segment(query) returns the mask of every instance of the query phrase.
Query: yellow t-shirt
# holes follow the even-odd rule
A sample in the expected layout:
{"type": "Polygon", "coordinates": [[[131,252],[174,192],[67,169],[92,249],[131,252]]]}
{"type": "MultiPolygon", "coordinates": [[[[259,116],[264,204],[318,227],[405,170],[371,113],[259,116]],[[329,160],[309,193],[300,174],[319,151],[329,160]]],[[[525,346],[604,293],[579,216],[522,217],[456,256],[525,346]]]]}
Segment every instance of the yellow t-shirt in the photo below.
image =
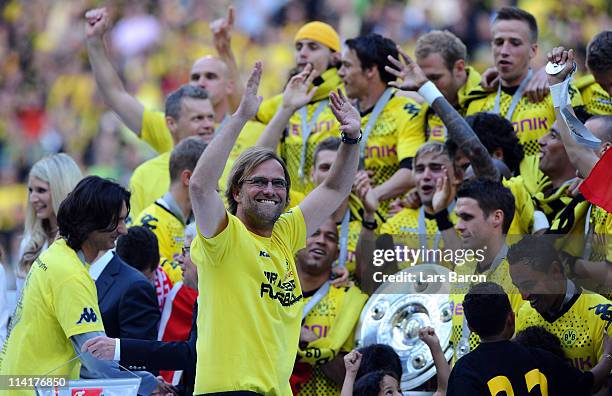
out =
{"type": "Polygon", "coordinates": [[[605,209],[592,205],[590,217],[590,226],[593,227],[593,234],[592,249],[590,257],[590,261],[605,261],[612,262],[612,213],[607,212],[605,209]]]}
{"type": "MultiPolygon", "coordinates": [[[[439,231],[435,219],[427,217],[421,206],[419,209],[404,208],[386,221],[380,228],[379,234],[389,234],[393,236],[395,246],[407,246],[413,249],[421,249],[424,245],[426,249],[443,249],[444,245],[443,237],[439,231]]],[[[454,225],[457,221],[457,217],[452,207],[449,211],[449,219],[454,225]]],[[[413,263],[405,262],[403,263],[398,263],[400,269],[404,269],[413,263]]],[[[432,261],[426,259],[419,259],[419,263],[431,263],[432,261]]],[[[448,263],[442,261],[438,264],[448,266],[448,263]]]]}
{"type": "MultiPolygon", "coordinates": [[[[481,273],[477,273],[477,267],[475,262],[470,262],[460,266],[458,264],[454,270],[458,275],[468,275],[481,274],[486,275],[487,282],[494,282],[501,286],[508,295],[512,309],[516,313],[524,303],[518,290],[512,282],[509,272],[509,265],[505,257],[496,268],[492,270],[490,269],[481,273]]],[[[452,327],[451,341],[456,348],[461,339],[464,319],[463,307],[462,303],[473,282],[458,282],[456,283],[451,283],[450,306],[452,314],[452,327]]],[[[470,350],[474,350],[480,343],[480,339],[476,333],[470,333],[469,340],[470,350]]]]}
{"type": "MultiPolygon", "coordinates": [[[[523,96],[519,101],[515,109],[511,120],[520,142],[523,146],[525,151],[525,155],[531,155],[539,153],[539,147],[538,140],[547,133],[556,119],[551,96],[549,94],[542,102],[536,103],[530,102],[527,97],[523,96]]],[[[498,92],[492,92],[485,98],[472,101],[468,106],[467,116],[478,112],[494,110],[495,99],[498,92]]],[[[503,117],[507,114],[512,100],[512,96],[502,90],[500,102],[500,113],[503,117]]],[[[569,92],[572,106],[575,107],[583,105],[582,99],[577,89],[570,84],[569,92]]]]}
{"type": "Polygon", "coordinates": [[[185,224],[169,209],[168,209],[163,201],[159,200],[150,205],[138,215],[133,225],[138,226],[145,226],[157,236],[160,256],[160,261],[164,270],[173,284],[182,280],[182,271],[179,265],[171,265],[175,260],[175,256],[181,254],[184,246],[185,232],[185,224]]]}
{"type": "MultiPolygon", "coordinates": [[[[145,162],[136,168],[130,180],[131,200],[130,199],[131,213],[138,214],[168,190],[170,184],[169,165],[171,151],[174,145],[172,138],[165,122],[164,114],[162,112],[146,110],[143,115],[142,139],[153,147],[160,155],[145,162]]],[[[224,191],[226,179],[233,164],[240,154],[247,148],[255,145],[265,126],[259,122],[249,121],[242,130],[233,147],[219,182],[220,188],[224,191]]]]}
{"type": "Polygon", "coordinates": [[[597,83],[592,75],[586,75],[576,80],[575,85],[580,91],[587,112],[594,115],[612,115],[612,99],[608,93],[597,83]]]}
{"type": "Polygon", "coordinates": [[[302,292],[297,273],[294,254],[306,245],[306,226],[300,207],[295,207],[279,217],[275,224],[270,238],[262,237],[250,232],[238,218],[228,213],[228,226],[213,238],[205,238],[199,233],[192,243],[191,256],[198,269],[199,277],[198,288],[203,291],[199,298],[197,353],[198,357],[194,394],[242,390],[268,394],[291,395],[289,380],[297,352],[303,303],[302,292]]]}
{"type": "MultiPolygon", "coordinates": [[[[0,355],[0,375],[43,375],[65,363],[76,356],[70,337],[76,335],[91,332],[105,332],[98,304],[96,287],[86,267],[81,261],[74,250],[69,247],[64,239],[59,239],[40,255],[33,265],[26,279],[23,293],[17,304],[9,335],[0,355]]],[[[76,360],[54,371],[53,375],[67,375],[74,379],[73,375],[78,372],[79,361],[76,360]]],[[[32,390],[22,392],[22,394],[33,394],[32,390]]]]}
{"type": "MultiPolygon", "coordinates": [[[[465,116],[469,105],[471,101],[487,96],[488,92],[484,91],[480,86],[481,76],[473,67],[466,67],[467,77],[466,83],[458,90],[458,106],[457,111],[463,116],[465,116]]],[[[421,113],[424,117],[425,133],[426,138],[429,142],[431,140],[444,142],[447,138],[447,130],[442,120],[426,102],[421,106],[421,113]]]]}
{"type": "Polygon", "coordinates": [[[546,319],[527,303],[519,310],[516,325],[516,332],[531,326],[542,326],[560,339],[562,348],[569,363],[576,368],[583,371],[589,371],[596,365],[603,353],[603,333],[606,332],[609,336],[612,335],[612,319],[611,302],[602,296],[591,292],[583,291],[571,306],[558,317],[546,319]]]}
{"type": "MultiPolygon", "coordinates": [[[[354,329],[359,319],[361,311],[367,300],[368,296],[364,294],[355,286],[338,288],[331,286],[326,296],[313,307],[304,320],[304,325],[321,338],[311,342],[304,350],[298,349],[298,362],[305,362],[315,366],[312,375],[309,380],[299,391],[299,395],[311,396],[340,394],[341,387],[325,375],[317,366],[324,364],[332,360],[341,352],[350,352],[353,348],[354,329]]],[[[304,299],[305,304],[313,297],[311,296],[304,299]]]]}

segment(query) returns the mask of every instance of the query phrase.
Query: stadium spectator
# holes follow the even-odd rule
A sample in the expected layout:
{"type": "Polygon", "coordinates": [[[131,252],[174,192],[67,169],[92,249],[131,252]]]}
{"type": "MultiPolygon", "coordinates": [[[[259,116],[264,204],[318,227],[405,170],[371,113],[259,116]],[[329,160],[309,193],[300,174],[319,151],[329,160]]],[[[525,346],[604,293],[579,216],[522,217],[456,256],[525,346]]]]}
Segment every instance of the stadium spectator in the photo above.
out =
{"type": "Polygon", "coordinates": [[[120,236],[117,241],[116,251],[120,258],[129,265],[141,272],[149,281],[150,283],[155,284],[155,274],[159,264],[160,258],[157,237],[151,230],[143,226],[133,226],[128,229],[127,234],[120,236]]]}

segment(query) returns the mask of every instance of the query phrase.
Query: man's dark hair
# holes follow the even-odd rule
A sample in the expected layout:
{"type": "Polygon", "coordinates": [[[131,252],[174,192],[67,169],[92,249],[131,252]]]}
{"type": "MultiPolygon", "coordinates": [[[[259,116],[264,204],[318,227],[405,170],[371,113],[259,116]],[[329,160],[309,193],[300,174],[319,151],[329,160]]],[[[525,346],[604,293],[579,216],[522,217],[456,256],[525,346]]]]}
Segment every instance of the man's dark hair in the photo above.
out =
{"type": "Polygon", "coordinates": [[[172,151],[169,162],[170,180],[173,182],[180,178],[182,171],[187,170],[193,171],[194,170],[199,159],[208,145],[199,137],[193,136],[182,140],[172,151]]]}
{"type": "Polygon", "coordinates": [[[60,205],[57,216],[59,235],[66,239],[68,246],[75,250],[80,250],[84,241],[88,239],[91,233],[95,231],[111,231],[117,228],[123,204],[125,204],[129,214],[130,206],[130,193],[116,182],[96,176],[88,176],[80,181],[60,205]]]}
{"type": "Polygon", "coordinates": [[[537,22],[534,16],[530,13],[522,9],[515,7],[502,7],[497,13],[494,19],[493,24],[498,21],[505,20],[517,20],[525,22],[528,26],[530,31],[530,37],[531,43],[537,43],[538,37],[538,29],[537,22]]]}
{"type": "Polygon", "coordinates": [[[367,69],[376,66],[379,72],[381,80],[386,83],[391,81],[395,81],[396,77],[385,70],[385,66],[389,65],[388,56],[390,55],[397,59],[398,53],[396,43],[392,40],[375,33],[346,40],[345,42],[348,48],[355,51],[363,69],[367,69]]]}
{"type": "Polygon", "coordinates": [[[129,228],[127,234],[120,236],[117,241],[116,252],[121,259],[134,268],[141,272],[147,270],[154,271],[158,266],[160,259],[158,240],[155,234],[145,226],[134,226],[129,228]]]}
{"type": "Polygon", "coordinates": [[[501,149],[504,157],[503,161],[508,167],[513,174],[517,175],[519,172],[519,165],[524,157],[524,150],[517,137],[511,122],[499,115],[487,112],[480,112],[466,117],[466,121],[474,131],[489,153],[493,154],[496,149],[501,149]]]}
{"type": "Polygon", "coordinates": [[[504,218],[502,227],[502,231],[505,235],[508,231],[512,222],[515,210],[515,200],[511,191],[500,182],[486,179],[474,179],[463,183],[457,192],[457,198],[471,198],[477,201],[480,208],[487,217],[495,211],[499,209],[503,212],[504,218]]]}
{"type": "Polygon", "coordinates": [[[587,52],[586,63],[589,69],[593,73],[606,73],[612,71],[612,30],[606,30],[595,35],[587,47],[587,52]]]}
{"type": "Polygon", "coordinates": [[[338,151],[341,143],[341,139],[336,137],[328,137],[319,143],[316,147],[313,154],[313,167],[317,162],[319,153],[326,150],[331,151],[338,151]]]}
{"type": "Polygon", "coordinates": [[[374,344],[357,349],[362,355],[361,363],[356,376],[356,380],[368,373],[381,370],[393,373],[393,376],[399,380],[402,376],[402,364],[399,356],[391,346],[384,344],[374,344]]]}
{"type": "Polygon", "coordinates": [[[400,382],[400,379],[397,378],[393,372],[389,371],[381,370],[376,371],[367,373],[356,381],[353,387],[353,396],[368,396],[377,395],[380,393],[382,380],[387,375],[393,377],[400,382]]]}
{"type": "Polygon", "coordinates": [[[557,249],[555,248],[553,236],[547,235],[527,235],[519,241],[509,247],[507,258],[509,265],[522,264],[528,265],[532,269],[541,272],[548,273],[554,260],[561,263],[557,249]]]}
{"type": "Polygon", "coordinates": [[[180,119],[183,98],[204,99],[209,99],[208,92],[203,88],[195,85],[185,84],[180,87],[168,95],[165,102],[165,116],[171,117],[175,120],[180,119]]]}
{"type": "Polygon", "coordinates": [[[464,314],[471,329],[482,338],[498,335],[504,330],[505,325],[508,315],[512,310],[508,296],[500,285],[492,282],[485,282],[472,286],[464,298],[463,305],[464,314]]]}
{"type": "Polygon", "coordinates": [[[532,348],[540,348],[549,352],[564,360],[566,359],[565,353],[563,351],[559,338],[545,329],[544,327],[538,326],[530,326],[517,333],[513,341],[521,345],[532,348]]]}

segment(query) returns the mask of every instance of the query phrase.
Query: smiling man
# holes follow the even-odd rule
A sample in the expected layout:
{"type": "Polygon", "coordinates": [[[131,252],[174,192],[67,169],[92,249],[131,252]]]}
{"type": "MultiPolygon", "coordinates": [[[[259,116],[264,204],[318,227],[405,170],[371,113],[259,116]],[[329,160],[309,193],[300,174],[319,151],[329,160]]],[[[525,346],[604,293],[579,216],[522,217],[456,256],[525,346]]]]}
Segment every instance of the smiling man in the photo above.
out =
{"type": "Polygon", "coordinates": [[[603,334],[612,335],[610,312],[611,302],[601,295],[583,290],[566,277],[560,257],[550,237],[540,236],[528,236],[511,246],[508,252],[508,259],[512,280],[520,292],[523,299],[527,301],[518,312],[516,330],[519,331],[530,326],[541,326],[559,338],[564,352],[571,365],[580,370],[587,371],[596,365],[603,352],[603,334]]]}
{"type": "MultiPolygon", "coordinates": [[[[118,236],[126,233],[125,220],[129,211],[129,192],[116,183],[90,175],[82,180],[61,204],[57,215],[60,239],[56,240],[36,261],[28,275],[22,296],[18,302],[8,338],[0,355],[0,374],[40,376],[49,374],[69,376],[73,380],[78,356],[82,365],[81,376],[85,378],[125,378],[134,376],[121,370],[116,363],[100,361],[88,353],[80,354],[81,347],[88,339],[105,334],[97,298],[96,287],[87,269],[100,252],[113,248],[118,236]]],[[[156,379],[150,373],[139,373],[143,380],[139,390],[140,394],[150,394],[156,387],[156,379]]],[[[10,393],[34,394],[33,388],[10,393]]]]}
{"type": "Polygon", "coordinates": [[[227,199],[228,211],[217,192],[218,183],[230,151],[244,124],[256,114],[260,103],[257,92],[262,70],[258,61],[250,77],[241,103],[236,112],[203,153],[190,180],[190,191],[198,232],[191,248],[192,261],[198,265],[200,298],[198,321],[197,360],[195,393],[236,392],[243,394],[291,394],[289,379],[297,351],[302,316],[303,298],[293,255],[304,246],[308,235],[312,235],[349,195],[358,164],[358,145],[361,136],[359,114],[340,91],[330,94],[330,106],[340,125],[342,141],[336,160],[324,182],[318,186],[297,206],[284,214],[292,179],[284,163],[273,150],[256,147],[243,152],[236,161],[228,178],[227,199]]]}
{"type": "MultiPolygon", "coordinates": [[[[491,26],[492,41],[491,45],[495,66],[499,74],[500,82],[497,92],[491,93],[487,97],[471,102],[467,110],[468,115],[483,111],[492,111],[503,116],[512,122],[518,137],[525,150],[526,155],[536,154],[538,150],[538,139],[547,133],[555,119],[554,109],[551,96],[549,94],[544,101],[537,103],[532,103],[523,95],[524,89],[531,78],[531,61],[536,57],[538,48],[538,28],[537,23],[533,15],[521,9],[513,7],[504,7],[498,11],[491,26]]],[[[581,94],[571,85],[569,91],[573,107],[582,106],[581,94]]]]}

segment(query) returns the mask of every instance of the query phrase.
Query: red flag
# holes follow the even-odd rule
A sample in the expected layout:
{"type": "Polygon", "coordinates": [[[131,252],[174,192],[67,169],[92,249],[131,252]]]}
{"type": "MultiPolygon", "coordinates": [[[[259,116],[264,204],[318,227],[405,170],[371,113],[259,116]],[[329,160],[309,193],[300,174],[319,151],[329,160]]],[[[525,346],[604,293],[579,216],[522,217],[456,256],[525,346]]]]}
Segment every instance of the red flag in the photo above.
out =
{"type": "Polygon", "coordinates": [[[608,149],[595,165],[580,187],[580,191],[589,202],[602,208],[612,214],[612,149],[608,149]]]}

